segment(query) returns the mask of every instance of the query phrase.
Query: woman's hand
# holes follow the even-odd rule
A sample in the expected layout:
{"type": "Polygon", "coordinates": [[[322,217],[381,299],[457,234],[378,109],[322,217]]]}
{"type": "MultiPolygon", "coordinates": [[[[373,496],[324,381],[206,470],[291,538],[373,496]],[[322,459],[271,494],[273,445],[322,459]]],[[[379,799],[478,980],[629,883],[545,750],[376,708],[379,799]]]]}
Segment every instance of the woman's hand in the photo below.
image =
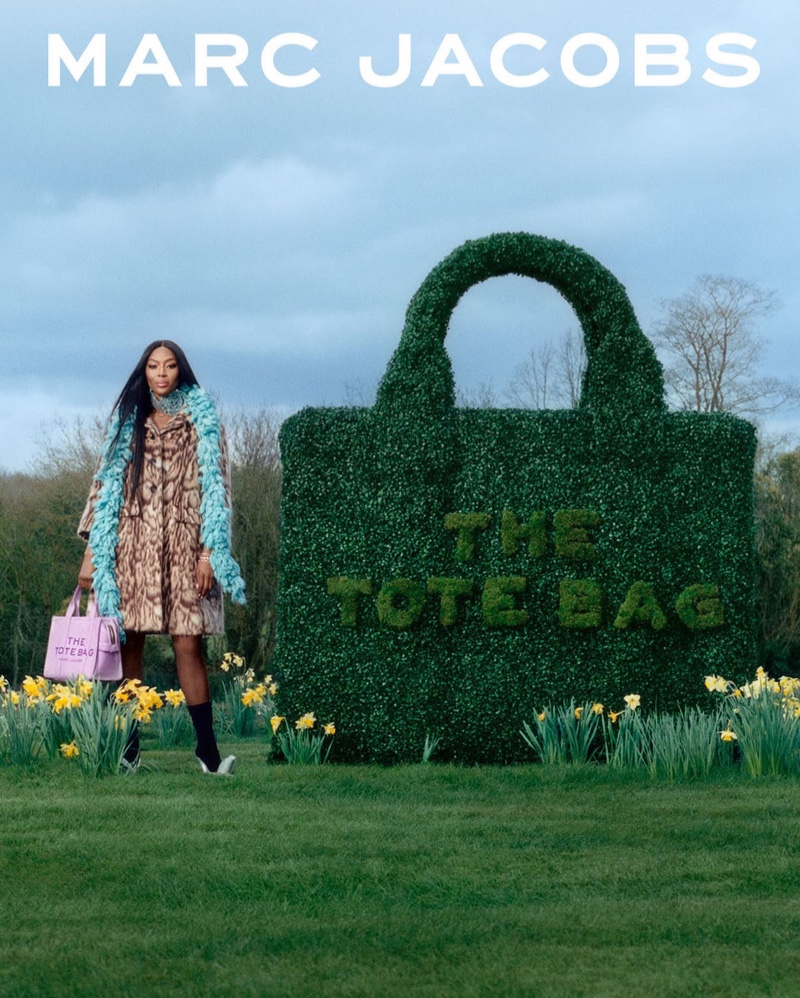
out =
{"type": "Polygon", "coordinates": [[[79,571],[78,582],[79,586],[83,589],[92,589],[93,581],[94,566],[90,549],[87,545],[79,571]]]}
{"type": "Polygon", "coordinates": [[[214,583],[214,575],[210,563],[208,554],[204,552],[199,558],[197,563],[195,575],[196,583],[196,589],[199,600],[204,598],[210,591],[214,583]]]}

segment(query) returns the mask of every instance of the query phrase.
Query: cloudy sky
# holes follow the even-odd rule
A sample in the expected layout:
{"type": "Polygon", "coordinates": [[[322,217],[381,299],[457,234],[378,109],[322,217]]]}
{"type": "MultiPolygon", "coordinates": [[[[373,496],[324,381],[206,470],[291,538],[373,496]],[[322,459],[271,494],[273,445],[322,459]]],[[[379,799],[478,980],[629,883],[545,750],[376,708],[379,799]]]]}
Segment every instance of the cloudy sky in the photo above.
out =
{"type": "MultiPolygon", "coordinates": [[[[183,344],[201,381],[231,406],[273,406],[283,414],[305,405],[336,404],[375,387],[398,340],[407,302],[429,270],[462,240],[504,230],[525,230],[568,240],[596,256],[625,283],[645,331],[653,331],[659,299],[683,292],[702,272],[740,276],[776,290],[784,306],[760,326],[770,341],[763,373],[788,375],[798,370],[798,119],[797,6],[795,0],[643,0],[540,0],[400,0],[392,5],[371,0],[135,0],[28,0],[22,5],[3,0],[0,17],[0,163],[0,469],[32,468],[38,435],[59,417],[105,413],[147,341],[163,335],[183,344]],[[636,34],[679,34],[688,43],[689,78],[678,86],[635,86],[636,34]],[[76,81],[62,64],[60,86],[48,86],[48,34],[58,34],[76,59],[96,35],[106,35],[106,86],[95,86],[91,67],[76,81]],[[760,77],[748,86],[717,86],[702,77],[709,68],[730,80],[750,70],[721,65],[705,52],[709,38],[730,32],[752,37],[760,77]],[[209,69],[207,87],[196,86],[195,35],[235,34],[241,60],[237,70],[209,69]],[[404,84],[372,87],[359,72],[359,57],[370,56],[373,73],[388,77],[398,68],[399,35],[410,35],[411,67],[404,84]],[[528,43],[508,49],[505,83],[492,68],[491,52],[500,38],[523,32],[545,40],[540,52],[528,43]],[[269,41],[288,32],[306,35],[316,46],[283,45],[269,61],[269,41]],[[136,53],[144,35],[156,35],[161,47],[136,74],[136,53]],[[603,46],[584,45],[569,59],[570,40],[586,32],[604,36],[603,46]],[[543,69],[550,75],[535,86],[508,86],[543,69]],[[617,51],[620,69],[599,87],[604,69],[617,51]]],[[[529,349],[576,326],[571,312],[550,287],[507,277],[471,290],[457,309],[447,343],[459,385],[468,389],[484,380],[502,388],[529,349]]],[[[786,413],[782,425],[800,428],[800,413],[786,413]]],[[[210,49],[212,56],[235,52],[231,45],[210,49]]]]}

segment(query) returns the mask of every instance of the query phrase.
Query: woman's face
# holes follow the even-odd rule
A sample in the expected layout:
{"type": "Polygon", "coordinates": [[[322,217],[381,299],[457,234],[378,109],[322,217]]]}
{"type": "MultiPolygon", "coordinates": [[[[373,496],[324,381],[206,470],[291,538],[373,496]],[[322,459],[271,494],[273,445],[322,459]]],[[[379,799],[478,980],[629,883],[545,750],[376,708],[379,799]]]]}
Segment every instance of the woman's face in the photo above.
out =
{"type": "Polygon", "coordinates": [[[179,374],[178,362],[173,352],[165,347],[158,347],[150,354],[146,363],[145,370],[148,386],[157,397],[163,397],[178,388],[179,374]]]}

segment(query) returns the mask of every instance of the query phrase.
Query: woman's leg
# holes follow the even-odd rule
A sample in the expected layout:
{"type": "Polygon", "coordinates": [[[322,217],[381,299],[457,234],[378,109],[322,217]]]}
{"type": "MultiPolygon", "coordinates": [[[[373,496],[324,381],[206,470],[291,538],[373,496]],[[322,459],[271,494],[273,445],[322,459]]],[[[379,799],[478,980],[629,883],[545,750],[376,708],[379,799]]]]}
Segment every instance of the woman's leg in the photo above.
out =
{"type": "Polygon", "coordinates": [[[175,652],[178,677],[196,733],[197,741],[196,755],[210,772],[216,772],[221,760],[213,730],[213,710],[211,702],[205,661],[204,661],[201,636],[175,635],[172,639],[175,652]]]}
{"type": "MultiPolygon", "coordinates": [[[[142,680],[142,663],[145,634],[140,632],[126,632],[126,641],[121,644],[121,655],[123,675],[123,682],[132,679],[142,680]]],[[[134,721],[123,756],[122,766],[129,771],[135,771],[139,764],[140,747],[138,723],[134,721]]]]}
{"type": "Polygon", "coordinates": [[[126,632],[126,639],[121,645],[121,655],[123,675],[123,680],[135,679],[142,680],[142,665],[145,634],[140,632],[126,632]]]}
{"type": "Polygon", "coordinates": [[[203,654],[202,640],[201,636],[187,635],[176,635],[172,637],[179,683],[189,706],[208,702],[210,697],[206,666],[203,654]]]}

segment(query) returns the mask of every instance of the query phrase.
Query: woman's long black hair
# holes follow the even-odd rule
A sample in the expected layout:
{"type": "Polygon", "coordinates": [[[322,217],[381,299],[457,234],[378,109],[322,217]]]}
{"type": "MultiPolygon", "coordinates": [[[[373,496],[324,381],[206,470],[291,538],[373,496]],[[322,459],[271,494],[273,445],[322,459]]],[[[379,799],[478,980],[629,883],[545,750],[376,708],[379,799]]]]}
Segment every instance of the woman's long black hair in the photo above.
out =
{"type": "Polygon", "coordinates": [[[160,347],[165,347],[173,353],[177,361],[179,374],[178,387],[191,387],[199,384],[182,348],[170,340],[158,340],[149,344],[145,349],[114,404],[112,411],[119,410],[119,423],[116,435],[112,442],[109,454],[113,454],[117,446],[122,430],[131,414],[135,414],[132,443],[132,493],[136,493],[139,486],[144,452],[145,422],[153,407],[145,372],[147,362],[152,352],[160,347]]]}

